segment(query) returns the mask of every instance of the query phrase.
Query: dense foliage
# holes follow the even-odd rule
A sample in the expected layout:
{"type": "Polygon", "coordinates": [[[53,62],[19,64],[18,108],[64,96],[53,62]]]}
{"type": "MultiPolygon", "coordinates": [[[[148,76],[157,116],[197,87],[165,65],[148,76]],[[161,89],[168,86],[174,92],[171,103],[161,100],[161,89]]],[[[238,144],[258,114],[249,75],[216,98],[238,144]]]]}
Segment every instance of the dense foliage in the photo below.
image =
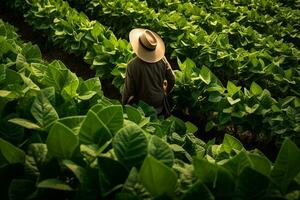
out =
{"type": "MultiPolygon", "coordinates": [[[[183,55],[190,56],[199,68],[195,69],[195,64],[187,64],[183,71],[185,81],[182,81],[182,72],[177,72],[177,80],[175,92],[175,108],[181,110],[186,114],[197,116],[201,115],[208,118],[206,126],[208,131],[215,127],[221,130],[230,126],[234,126],[235,132],[241,133],[249,131],[255,133],[257,140],[267,142],[274,138],[280,143],[285,136],[289,136],[299,145],[299,138],[298,134],[300,125],[299,108],[299,95],[296,88],[299,88],[299,50],[291,44],[285,43],[281,40],[277,42],[272,36],[265,37],[249,27],[245,27],[236,22],[231,23],[223,16],[214,15],[211,17],[205,10],[192,3],[180,4],[173,4],[185,15],[180,15],[176,12],[171,12],[178,17],[172,18],[167,11],[162,9],[157,12],[147,7],[147,4],[130,1],[94,1],[73,2],[76,6],[86,7],[87,12],[92,11],[92,15],[115,30],[121,35],[138,25],[151,28],[158,31],[163,37],[172,52],[180,52],[173,47],[184,44],[186,51],[183,55]],[[211,71],[216,75],[217,83],[201,79],[199,75],[199,69],[208,69],[202,73],[207,73],[209,80],[211,71]],[[201,41],[190,40],[185,42],[184,35],[194,35],[193,38],[201,41]],[[239,83],[245,86],[245,91],[240,90],[239,83]],[[197,35],[199,31],[207,36],[204,37],[197,35]],[[200,18],[206,19],[196,25],[200,18]],[[250,95],[251,88],[256,91],[250,95]],[[285,65],[294,66],[286,69],[285,65]],[[209,85],[208,92],[204,85],[209,85]],[[235,88],[233,94],[230,87],[235,88]],[[186,26],[189,31],[181,28],[186,26]],[[230,58],[231,62],[223,61],[230,58]],[[230,85],[224,88],[222,84],[230,85]],[[195,43],[201,45],[195,47],[195,43]],[[264,59],[271,59],[269,62],[264,59]]],[[[49,31],[50,39],[72,52],[86,52],[84,59],[94,67],[100,77],[109,77],[110,73],[114,77],[113,84],[122,90],[126,63],[131,58],[132,53],[126,40],[117,40],[113,33],[96,21],[90,21],[83,13],[79,14],[76,10],[71,8],[66,2],[47,0],[28,0],[26,5],[19,6],[25,13],[25,18],[35,28],[49,31]],[[99,30],[106,30],[106,34],[99,30]]]]}
{"type": "Polygon", "coordinates": [[[300,199],[300,106],[299,23],[300,15],[298,1],[248,0],[225,1],[221,0],[145,0],[67,0],[11,0],[4,3],[21,13],[29,24],[35,29],[46,35],[53,44],[61,47],[69,53],[81,56],[96,72],[97,77],[84,80],[73,73],[58,59],[50,63],[43,60],[39,47],[21,40],[14,27],[0,20],[0,185],[4,199],[180,199],[193,199],[197,196],[202,199],[300,199]],[[223,134],[222,141],[211,140],[206,143],[197,137],[198,127],[188,121],[184,121],[174,116],[164,119],[155,115],[155,110],[142,102],[133,106],[123,106],[117,101],[104,97],[99,78],[108,78],[121,92],[127,62],[134,56],[127,38],[128,32],[135,27],[149,28],[159,33],[166,43],[169,56],[177,60],[179,69],[175,70],[176,83],[172,94],[176,110],[188,116],[205,118],[205,132],[223,134]],[[280,149],[275,161],[270,161],[260,150],[246,150],[238,139],[225,132],[240,134],[255,133],[257,141],[267,144],[274,141],[280,149]]]}

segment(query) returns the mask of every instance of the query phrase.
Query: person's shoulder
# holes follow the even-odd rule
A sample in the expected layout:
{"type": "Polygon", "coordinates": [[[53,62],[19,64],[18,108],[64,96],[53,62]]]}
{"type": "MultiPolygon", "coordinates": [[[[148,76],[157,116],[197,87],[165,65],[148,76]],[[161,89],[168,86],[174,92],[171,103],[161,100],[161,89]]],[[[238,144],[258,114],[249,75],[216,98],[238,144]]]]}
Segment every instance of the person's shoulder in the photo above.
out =
{"type": "Polygon", "coordinates": [[[136,55],[135,57],[131,59],[128,63],[128,65],[135,65],[135,64],[140,62],[140,60],[136,55]]]}

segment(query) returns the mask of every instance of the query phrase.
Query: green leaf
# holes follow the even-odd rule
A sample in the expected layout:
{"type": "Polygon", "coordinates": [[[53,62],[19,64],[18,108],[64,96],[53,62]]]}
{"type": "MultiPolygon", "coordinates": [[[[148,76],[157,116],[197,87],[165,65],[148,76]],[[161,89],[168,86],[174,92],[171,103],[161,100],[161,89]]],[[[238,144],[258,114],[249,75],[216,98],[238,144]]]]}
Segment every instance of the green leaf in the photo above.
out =
{"type": "Polygon", "coordinates": [[[61,93],[64,98],[68,100],[68,99],[73,98],[77,96],[77,90],[79,85],[79,81],[76,75],[77,74],[72,73],[69,71],[68,70],[67,76],[63,78],[65,78],[65,83],[64,85],[61,93]]]}
{"type": "Polygon", "coordinates": [[[26,128],[29,129],[39,130],[41,129],[40,126],[39,126],[36,124],[28,120],[20,118],[15,118],[8,120],[10,122],[26,128]]]}
{"type": "Polygon", "coordinates": [[[238,178],[237,183],[237,193],[241,200],[242,199],[248,200],[257,199],[266,199],[264,198],[263,198],[268,191],[270,180],[268,177],[248,167],[246,167],[242,172],[238,178]]]}
{"type": "Polygon", "coordinates": [[[227,86],[227,90],[230,96],[232,96],[239,91],[240,91],[241,87],[240,86],[238,87],[233,83],[230,81],[228,81],[227,86]]]}
{"type": "Polygon", "coordinates": [[[103,194],[104,197],[116,188],[120,187],[126,180],[126,179],[128,175],[127,169],[119,162],[110,158],[104,157],[98,157],[98,161],[99,171],[98,170],[99,176],[99,182],[101,186],[100,189],[103,194]]]}
{"type": "Polygon", "coordinates": [[[186,122],[185,123],[187,130],[188,133],[192,133],[193,134],[198,131],[198,127],[196,126],[192,123],[188,121],[186,122]]]}
{"type": "Polygon", "coordinates": [[[227,169],[230,172],[236,177],[243,171],[245,167],[253,167],[253,164],[247,153],[243,151],[241,151],[241,152],[223,164],[223,167],[227,169]]]}
{"type": "Polygon", "coordinates": [[[140,175],[141,181],[146,188],[152,195],[157,196],[164,194],[169,194],[174,193],[176,184],[177,184],[177,176],[175,172],[173,170],[151,156],[147,156],[143,163],[143,164],[140,170],[140,175]]]}
{"type": "Polygon", "coordinates": [[[60,61],[56,60],[49,64],[47,69],[42,79],[41,80],[42,83],[47,86],[51,86],[55,87],[55,90],[60,91],[62,95],[65,99],[69,100],[69,98],[72,98],[77,96],[76,92],[79,85],[79,81],[76,75],[66,68],[66,66],[60,61]]]}
{"type": "Polygon", "coordinates": [[[71,170],[76,177],[79,181],[82,185],[87,184],[87,173],[85,169],[84,168],[69,160],[64,160],[63,159],[62,164],[65,166],[70,170],[71,170]]]}
{"type": "Polygon", "coordinates": [[[179,118],[176,117],[172,115],[172,117],[171,115],[168,119],[167,117],[167,120],[172,122],[172,128],[174,128],[174,132],[178,133],[179,134],[184,135],[186,132],[187,127],[186,126],[184,121],[179,118]]]}
{"type": "Polygon", "coordinates": [[[3,98],[7,98],[12,92],[7,90],[0,90],[0,99],[2,97],[3,98]]]}
{"type": "Polygon", "coordinates": [[[250,155],[249,153],[249,159],[250,157],[252,164],[253,162],[253,169],[254,169],[264,175],[269,176],[270,176],[271,171],[271,167],[272,167],[271,163],[266,157],[259,155],[251,153],[250,155]]]}
{"type": "Polygon", "coordinates": [[[215,199],[213,195],[208,188],[204,184],[199,181],[198,181],[183,195],[182,200],[194,200],[196,196],[197,197],[201,197],[201,199],[209,200],[213,200],[215,199]]]}
{"type": "Polygon", "coordinates": [[[227,97],[227,99],[231,106],[232,105],[233,105],[241,101],[241,99],[240,98],[234,99],[230,97],[227,97]]]}
{"type": "Polygon", "coordinates": [[[79,131],[79,136],[81,143],[88,144],[96,144],[100,146],[101,146],[106,142],[112,138],[112,134],[111,133],[103,122],[98,116],[96,113],[91,110],[89,110],[84,121],[83,121],[79,131]]]}
{"type": "Polygon", "coordinates": [[[34,62],[38,62],[42,59],[42,55],[40,50],[38,46],[37,45],[33,45],[30,43],[26,43],[21,52],[24,57],[26,58],[26,62],[30,63],[34,62]]]}
{"type": "Polygon", "coordinates": [[[144,159],[147,154],[147,149],[148,141],[141,128],[134,124],[131,124],[126,126],[119,130],[113,139],[113,143],[112,143],[114,151],[118,159],[121,162],[129,169],[134,166],[140,166],[142,163],[144,159]]]}
{"type": "Polygon", "coordinates": [[[220,170],[219,166],[213,163],[211,163],[206,160],[202,159],[194,158],[193,161],[194,168],[194,172],[197,177],[201,182],[206,183],[212,183],[215,181],[217,174],[218,170],[220,170]]]}
{"type": "Polygon", "coordinates": [[[222,95],[220,93],[216,92],[213,92],[209,94],[209,96],[208,101],[211,102],[216,103],[221,101],[222,99],[222,95]]]}
{"type": "Polygon", "coordinates": [[[244,149],[242,144],[239,140],[232,136],[228,134],[225,134],[221,149],[223,149],[226,153],[230,154],[232,152],[230,151],[236,150],[240,151],[244,149]]]}
{"type": "Polygon", "coordinates": [[[252,94],[256,95],[260,95],[263,91],[263,90],[257,83],[253,82],[252,83],[250,87],[250,90],[252,94]]]}
{"type": "Polygon", "coordinates": [[[79,134],[80,128],[83,122],[86,117],[87,116],[71,116],[67,117],[61,118],[57,121],[63,124],[72,130],[75,134],[76,135],[78,135],[79,134]]]}
{"type": "Polygon", "coordinates": [[[49,153],[53,156],[58,158],[67,159],[71,158],[74,151],[78,145],[78,140],[77,136],[73,133],[73,131],[66,126],[59,122],[56,122],[52,127],[49,134],[46,142],[48,150],[49,153]]]}
{"type": "Polygon", "coordinates": [[[123,110],[121,105],[113,105],[100,110],[97,114],[98,116],[109,129],[114,134],[121,128],[123,127],[123,119],[124,121],[123,114],[123,110]]]}
{"type": "Polygon", "coordinates": [[[129,120],[135,122],[137,124],[139,124],[141,121],[143,116],[142,116],[141,112],[137,109],[129,105],[127,105],[125,106],[126,110],[127,116],[129,120]]]}
{"type": "Polygon", "coordinates": [[[162,162],[166,165],[170,167],[172,167],[172,166],[174,162],[174,154],[172,150],[168,145],[168,144],[161,139],[157,136],[154,135],[150,137],[148,147],[148,153],[158,160],[162,162]]]}
{"type": "Polygon", "coordinates": [[[56,179],[48,179],[44,180],[38,183],[37,186],[39,188],[51,189],[58,190],[69,191],[73,191],[74,189],[72,188],[64,182],[60,180],[56,179]]]}
{"type": "Polygon", "coordinates": [[[22,165],[25,161],[25,153],[20,149],[16,147],[10,143],[0,138],[0,150],[1,154],[0,159],[0,167],[2,167],[9,164],[21,163],[22,165]]]}
{"type": "Polygon", "coordinates": [[[100,96],[102,96],[101,85],[100,81],[98,77],[96,77],[87,80],[81,83],[78,89],[78,98],[82,100],[87,100],[91,98],[95,95],[98,94],[100,96]]]}
{"type": "Polygon", "coordinates": [[[203,66],[200,71],[199,78],[208,85],[211,81],[211,72],[207,67],[203,66]]]}
{"type": "Polygon", "coordinates": [[[289,139],[285,139],[285,140],[282,145],[278,155],[271,173],[271,178],[280,189],[283,194],[285,194],[291,181],[297,176],[300,170],[300,151],[298,147],[289,139]]]}
{"type": "Polygon", "coordinates": [[[47,154],[48,150],[46,144],[42,143],[33,143],[29,145],[28,150],[28,155],[33,157],[39,169],[43,166],[44,162],[46,159],[47,154]]]}
{"type": "Polygon", "coordinates": [[[216,199],[233,199],[234,193],[231,191],[234,191],[235,187],[234,180],[231,174],[224,168],[214,163],[210,163],[210,162],[204,159],[202,159],[194,158],[193,160],[194,172],[196,176],[201,182],[206,184],[211,185],[214,187],[214,194],[216,199]]]}
{"type": "Polygon", "coordinates": [[[205,132],[207,132],[214,128],[216,125],[213,121],[209,121],[206,125],[205,128],[205,132]]]}
{"type": "Polygon", "coordinates": [[[43,93],[39,93],[41,94],[37,95],[33,103],[31,108],[31,112],[34,117],[38,122],[41,128],[48,129],[59,117],[55,109],[43,93]]]}
{"type": "MultiPolygon", "coordinates": [[[[142,184],[140,180],[139,173],[138,171],[134,166],[130,171],[128,176],[124,184],[123,185],[123,190],[121,191],[127,192],[134,195],[132,196],[136,197],[132,199],[130,198],[132,200],[137,200],[140,198],[137,198],[142,196],[145,197],[150,197],[150,195],[148,191],[146,189],[142,184]]],[[[123,198],[119,199],[122,200],[123,198]]]]}

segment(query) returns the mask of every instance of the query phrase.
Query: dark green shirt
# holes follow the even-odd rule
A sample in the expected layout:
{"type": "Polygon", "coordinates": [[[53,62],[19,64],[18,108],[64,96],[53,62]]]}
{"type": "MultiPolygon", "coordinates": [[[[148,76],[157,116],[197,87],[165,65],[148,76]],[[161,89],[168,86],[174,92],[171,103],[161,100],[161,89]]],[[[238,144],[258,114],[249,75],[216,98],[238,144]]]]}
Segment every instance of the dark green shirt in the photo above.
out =
{"type": "Polygon", "coordinates": [[[141,100],[154,107],[158,112],[162,110],[164,94],[163,87],[163,81],[167,79],[168,85],[167,91],[170,92],[175,84],[175,77],[173,73],[171,68],[167,69],[166,63],[162,60],[155,63],[148,63],[144,61],[137,57],[136,57],[130,61],[127,67],[126,72],[125,82],[123,94],[122,99],[122,104],[127,104],[130,97],[133,96],[135,101],[137,100],[141,100]]]}

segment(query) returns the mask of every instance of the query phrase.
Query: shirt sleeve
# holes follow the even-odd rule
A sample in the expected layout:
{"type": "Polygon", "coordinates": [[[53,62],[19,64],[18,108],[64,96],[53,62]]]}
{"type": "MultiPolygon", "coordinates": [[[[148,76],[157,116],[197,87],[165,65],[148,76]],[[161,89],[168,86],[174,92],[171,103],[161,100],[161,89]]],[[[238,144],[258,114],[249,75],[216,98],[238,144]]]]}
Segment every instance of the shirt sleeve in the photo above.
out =
{"type": "Polygon", "coordinates": [[[165,64],[167,65],[166,68],[166,72],[165,76],[168,83],[167,91],[169,94],[172,90],[175,84],[175,75],[168,61],[167,60],[165,64]]]}
{"type": "Polygon", "coordinates": [[[131,66],[132,68],[131,64],[128,64],[126,71],[125,80],[124,88],[122,98],[122,103],[123,105],[127,104],[130,97],[134,95],[135,86],[134,85],[133,77],[131,71],[131,66]]]}

